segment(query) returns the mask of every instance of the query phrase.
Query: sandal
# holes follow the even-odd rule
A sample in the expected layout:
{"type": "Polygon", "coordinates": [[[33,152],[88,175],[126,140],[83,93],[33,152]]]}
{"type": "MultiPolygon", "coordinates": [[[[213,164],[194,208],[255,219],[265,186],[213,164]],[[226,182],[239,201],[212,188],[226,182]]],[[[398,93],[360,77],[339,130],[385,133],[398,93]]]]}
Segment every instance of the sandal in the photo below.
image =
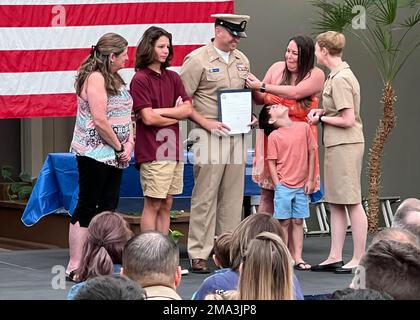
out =
{"type": "Polygon", "coordinates": [[[304,271],[306,271],[311,270],[311,266],[307,263],[303,261],[302,262],[295,264],[294,267],[295,270],[304,271]]]}

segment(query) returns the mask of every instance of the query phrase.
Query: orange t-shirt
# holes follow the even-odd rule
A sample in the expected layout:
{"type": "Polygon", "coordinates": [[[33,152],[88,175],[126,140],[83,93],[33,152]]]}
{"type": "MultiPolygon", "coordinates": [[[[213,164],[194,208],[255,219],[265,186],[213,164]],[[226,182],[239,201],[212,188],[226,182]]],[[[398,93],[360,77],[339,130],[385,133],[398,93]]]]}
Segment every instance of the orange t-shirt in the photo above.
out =
{"type": "Polygon", "coordinates": [[[317,144],[314,138],[309,125],[303,122],[292,122],[291,127],[281,127],[271,133],[268,138],[267,159],[270,160],[276,160],[276,166],[279,182],[289,188],[297,188],[304,187],[309,175],[309,150],[313,150],[317,149],[317,144]]]}

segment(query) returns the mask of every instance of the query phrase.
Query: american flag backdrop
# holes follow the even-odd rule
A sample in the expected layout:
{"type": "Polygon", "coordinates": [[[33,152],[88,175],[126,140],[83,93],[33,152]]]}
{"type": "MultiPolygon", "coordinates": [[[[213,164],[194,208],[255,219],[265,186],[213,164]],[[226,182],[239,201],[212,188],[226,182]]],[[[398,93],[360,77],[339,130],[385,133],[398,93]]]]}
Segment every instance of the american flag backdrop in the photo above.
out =
{"type": "Polygon", "coordinates": [[[91,48],[104,33],[111,32],[117,33],[128,39],[130,61],[120,73],[128,83],[133,75],[135,48],[143,32],[151,25],[157,25],[172,33],[175,54],[172,62],[173,70],[178,71],[186,54],[208,42],[212,36],[214,19],[209,16],[214,13],[234,13],[234,1],[218,0],[199,1],[193,0],[145,0],[141,1],[131,0],[0,0],[0,119],[12,118],[72,116],[76,115],[76,101],[74,86],[74,79],[77,69],[82,61],[89,53],[91,48]]]}

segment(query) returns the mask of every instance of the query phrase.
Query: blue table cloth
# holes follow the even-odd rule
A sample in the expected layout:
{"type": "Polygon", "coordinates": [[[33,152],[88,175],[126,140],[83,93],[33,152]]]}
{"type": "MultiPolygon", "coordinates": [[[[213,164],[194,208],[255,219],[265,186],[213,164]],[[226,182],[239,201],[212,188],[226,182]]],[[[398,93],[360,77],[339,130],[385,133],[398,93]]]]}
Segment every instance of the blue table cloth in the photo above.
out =
{"type": "MultiPolygon", "coordinates": [[[[34,224],[46,215],[62,213],[71,215],[76,208],[78,196],[78,178],[77,163],[74,154],[68,153],[51,153],[47,157],[43,166],[21,219],[26,226],[30,226],[34,224]]],[[[129,167],[124,170],[121,184],[120,193],[120,198],[129,198],[144,197],[141,189],[138,170],[134,167],[134,159],[132,159],[129,167]]],[[[185,153],[184,158],[184,186],[183,193],[174,197],[191,197],[192,191],[194,184],[192,153],[185,153]]],[[[244,196],[260,195],[260,187],[251,180],[253,151],[251,149],[248,153],[245,174],[245,181],[244,196]]]]}

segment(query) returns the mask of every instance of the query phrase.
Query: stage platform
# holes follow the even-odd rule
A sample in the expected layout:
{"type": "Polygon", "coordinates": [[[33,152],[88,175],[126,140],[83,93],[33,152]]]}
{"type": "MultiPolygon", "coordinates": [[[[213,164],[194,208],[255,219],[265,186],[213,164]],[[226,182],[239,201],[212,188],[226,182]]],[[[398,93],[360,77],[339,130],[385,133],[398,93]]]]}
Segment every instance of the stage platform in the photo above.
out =
{"type": "MultiPolygon", "coordinates": [[[[66,299],[67,293],[73,283],[67,281],[65,288],[53,289],[54,277],[57,273],[52,273],[53,267],[63,268],[68,260],[68,249],[24,250],[10,251],[0,247],[0,300],[16,299],[21,300],[35,299],[44,300],[58,300],[66,299]]],[[[335,290],[347,287],[351,283],[352,275],[338,275],[331,273],[323,273],[307,271],[295,271],[300,283],[304,295],[311,299],[311,296],[331,293],[335,290]]],[[[303,258],[310,264],[317,264],[327,257],[330,241],[330,236],[311,236],[305,238],[303,258]]],[[[185,299],[189,299],[207,275],[190,274],[184,276],[177,292],[185,299]]],[[[346,263],[351,258],[352,246],[351,236],[349,234],[346,238],[343,258],[346,263]]],[[[188,260],[185,246],[181,246],[181,264],[183,268],[188,268],[188,260]]]]}

